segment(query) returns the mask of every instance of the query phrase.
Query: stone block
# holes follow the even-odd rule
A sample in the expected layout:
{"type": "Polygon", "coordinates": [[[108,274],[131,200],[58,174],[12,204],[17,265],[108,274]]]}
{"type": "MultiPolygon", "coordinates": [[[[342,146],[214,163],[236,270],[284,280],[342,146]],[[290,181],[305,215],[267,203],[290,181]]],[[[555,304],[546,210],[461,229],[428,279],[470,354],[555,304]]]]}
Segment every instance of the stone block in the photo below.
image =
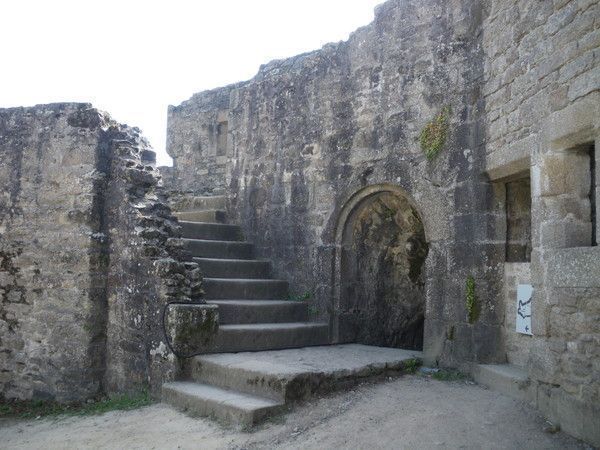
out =
{"type": "Polygon", "coordinates": [[[566,194],[575,198],[579,197],[583,198],[589,194],[590,183],[589,158],[584,152],[568,150],[549,154],[543,156],[540,165],[540,187],[539,191],[541,196],[552,196],[566,194]]]}
{"type": "Polygon", "coordinates": [[[600,129],[600,92],[594,92],[578,100],[567,107],[550,115],[546,120],[544,124],[544,134],[545,146],[554,149],[567,149],[594,140],[600,129]]]}
{"type": "Polygon", "coordinates": [[[543,247],[550,248],[560,248],[585,247],[591,245],[592,227],[591,222],[585,222],[565,219],[567,220],[554,220],[543,222],[540,227],[540,243],[543,247]]]}
{"type": "Polygon", "coordinates": [[[477,382],[511,397],[521,401],[530,402],[535,400],[535,386],[532,385],[527,375],[527,372],[520,367],[508,364],[493,364],[491,365],[479,365],[475,367],[473,375],[477,382]]]}
{"type": "Polygon", "coordinates": [[[168,306],[165,312],[165,332],[172,348],[175,352],[177,356],[184,356],[205,353],[213,348],[219,327],[219,317],[217,305],[187,303],[176,303],[168,306]]]}
{"type": "Polygon", "coordinates": [[[600,280],[600,247],[581,247],[577,248],[567,248],[548,251],[545,258],[547,266],[547,281],[549,286],[562,287],[598,287],[598,280],[600,280]]]}
{"type": "Polygon", "coordinates": [[[552,422],[560,426],[561,430],[566,432],[595,446],[600,446],[600,407],[596,404],[578,399],[567,393],[559,387],[555,387],[547,385],[538,385],[537,392],[537,408],[552,422]]]}
{"type": "Polygon", "coordinates": [[[425,364],[429,366],[436,366],[440,358],[444,351],[446,343],[448,339],[448,327],[451,326],[446,321],[434,319],[427,317],[426,316],[424,332],[424,338],[423,359],[425,364]]]}
{"type": "Polygon", "coordinates": [[[513,144],[501,148],[487,156],[486,161],[486,171],[491,180],[497,180],[528,171],[530,167],[530,156],[537,148],[537,135],[531,134],[525,138],[512,143],[513,144]]]}
{"type": "Polygon", "coordinates": [[[531,379],[540,382],[551,384],[559,384],[560,380],[560,357],[555,353],[550,351],[548,342],[536,335],[531,344],[530,358],[528,368],[531,379]]]}

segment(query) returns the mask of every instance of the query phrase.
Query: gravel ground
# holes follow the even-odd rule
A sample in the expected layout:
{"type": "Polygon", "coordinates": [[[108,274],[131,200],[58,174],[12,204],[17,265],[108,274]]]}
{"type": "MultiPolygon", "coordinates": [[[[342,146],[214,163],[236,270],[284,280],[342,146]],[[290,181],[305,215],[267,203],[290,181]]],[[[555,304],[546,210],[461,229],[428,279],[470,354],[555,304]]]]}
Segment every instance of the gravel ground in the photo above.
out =
{"type": "Polygon", "coordinates": [[[33,420],[0,420],[0,448],[5,449],[236,449],[422,449],[584,449],[590,448],[563,433],[548,433],[549,424],[529,406],[470,382],[460,381],[446,382],[415,375],[375,384],[363,384],[349,391],[336,393],[295,406],[289,413],[274,418],[250,432],[224,427],[208,420],[190,418],[161,403],[132,411],[114,412],[88,417],[64,417],[33,420]]]}

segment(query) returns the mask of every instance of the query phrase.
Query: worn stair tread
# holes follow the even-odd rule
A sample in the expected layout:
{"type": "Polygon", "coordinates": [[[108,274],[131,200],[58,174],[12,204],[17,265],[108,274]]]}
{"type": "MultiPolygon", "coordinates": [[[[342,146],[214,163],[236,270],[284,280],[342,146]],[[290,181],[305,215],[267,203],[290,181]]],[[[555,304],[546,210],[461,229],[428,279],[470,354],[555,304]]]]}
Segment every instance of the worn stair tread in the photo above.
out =
{"type": "Polygon", "coordinates": [[[245,259],[249,260],[253,259],[253,246],[250,242],[242,241],[214,240],[182,238],[185,248],[191,253],[193,257],[220,258],[226,258],[245,259]]]}
{"type": "Polygon", "coordinates": [[[271,262],[266,260],[250,259],[214,258],[200,257],[194,257],[193,260],[198,263],[204,276],[210,278],[242,278],[265,279],[270,278],[271,272],[271,262]]]}
{"type": "Polygon", "coordinates": [[[270,279],[242,278],[208,278],[203,278],[205,295],[207,299],[254,299],[275,300],[287,297],[288,293],[288,282],[284,280],[270,279]]]}
{"type": "Polygon", "coordinates": [[[235,241],[236,242],[243,241],[243,236],[241,228],[237,225],[220,223],[183,221],[178,222],[181,225],[183,237],[194,239],[217,240],[235,241]]]}
{"type": "Polygon", "coordinates": [[[259,330],[263,329],[265,330],[286,329],[313,328],[318,328],[323,327],[329,325],[326,323],[312,322],[287,322],[283,323],[269,323],[247,324],[233,324],[220,326],[219,330],[259,330]]]}
{"type": "Polygon", "coordinates": [[[261,409],[282,406],[283,403],[271,399],[254,396],[249,394],[221,388],[211,385],[190,381],[176,381],[163,384],[163,389],[170,389],[202,401],[207,401],[226,405],[233,408],[250,412],[261,409]]]}
{"type": "MultiPolygon", "coordinates": [[[[258,263],[267,264],[271,262],[269,260],[257,259],[248,260],[248,259],[225,258],[221,258],[199,257],[194,257],[194,260],[197,260],[209,262],[217,262],[222,263],[220,262],[239,263],[258,263]]],[[[240,241],[233,241],[238,243],[240,241]]],[[[232,241],[224,241],[227,242],[232,242],[232,241]]]]}
{"type": "Polygon", "coordinates": [[[302,322],[308,321],[309,317],[309,305],[305,302],[285,300],[237,299],[221,299],[219,300],[207,300],[208,304],[218,305],[219,309],[219,321],[221,325],[234,324],[269,323],[279,323],[302,322]]]}
{"type": "MultiPolygon", "coordinates": [[[[250,242],[246,241],[242,241],[220,240],[206,239],[186,238],[182,238],[182,240],[187,241],[192,241],[202,243],[220,244],[243,245],[252,245],[250,242]]],[[[220,259],[218,258],[210,257],[208,258],[215,259],[220,259]]]]}
{"type": "MultiPolygon", "coordinates": [[[[172,213],[178,216],[186,216],[190,214],[199,213],[223,213],[223,215],[226,211],[222,209],[196,209],[192,210],[180,211],[175,211],[172,213]]],[[[190,220],[188,221],[195,222],[194,220],[190,220]]]]}
{"type": "Polygon", "coordinates": [[[226,211],[222,210],[211,210],[176,211],[172,213],[180,220],[196,223],[203,223],[207,222],[218,223],[222,223],[226,222],[226,211]]]}
{"type": "Polygon", "coordinates": [[[493,372],[501,376],[509,378],[520,381],[527,381],[529,378],[526,369],[520,367],[515,365],[509,364],[483,364],[478,366],[480,367],[478,368],[493,372]]]}
{"type": "Polygon", "coordinates": [[[325,323],[305,322],[282,322],[222,324],[219,328],[213,349],[206,353],[212,353],[258,351],[324,345],[329,344],[329,325],[325,323]]]}
{"type": "Polygon", "coordinates": [[[273,300],[269,299],[211,299],[206,299],[207,303],[231,305],[256,306],[272,306],[305,305],[309,304],[306,302],[292,300],[278,299],[273,300]]]}
{"type": "Polygon", "coordinates": [[[423,355],[422,351],[364,345],[360,344],[336,344],[289,349],[272,350],[257,352],[219,353],[196,356],[194,359],[202,363],[209,363],[229,369],[241,369],[251,372],[259,372],[265,375],[297,375],[314,372],[327,373],[358,371],[366,367],[374,367],[378,365],[393,365],[411,359],[422,359],[423,355]]]}
{"type": "Polygon", "coordinates": [[[230,283],[234,283],[265,284],[274,284],[287,283],[287,280],[264,278],[265,279],[249,278],[222,278],[208,277],[205,277],[202,279],[206,281],[230,283]]]}
{"type": "Polygon", "coordinates": [[[519,400],[530,401],[534,398],[535,392],[530,383],[527,371],[520,367],[509,364],[484,364],[476,366],[473,372],[475,381],[492,389],[519,400]]]}
{"type": "Polygon", "coordinates": [[[235,231],[241,230],[240,226],[233,224],[228,224],[216,222],[200,222],[196,221],[180,220],[178,224],[185,225],[196,226],[200,228],[209,228],[213,227],[219,229],[235,231]]]}
{"type": "Polygon", "coordinates": [[[239,225],[233,224],[229,224],[217,222],[203,222],[184,220],[179,220],[179,223],[182,224],[204,225],[213,225],[221,228],[238,229],[240,228],[239,225]]]}
{"type": "Polygon", "coordinates": [[[173,201],[173,209],[179,212],[200,211],[204,210],[221,209],[221,210],[225,209],[227,199],[225,195],[210,195],[208,196],[185,196],[187,197],[173,201]]]}
{"type": "Polygon", "coordinates": [[[251,352],[206,354],[194,357],[191,361],[190,374],[194,380],[280,401],[291,401],[308,398],[319,392],[329,392],[337,387],[348,386],[366,378],[399,373],[407,367],[414,367],[414,360],[422,360],[422,352],[402,349],[369,346],[358,344],[336,344],[278,350],[251,352]]]}

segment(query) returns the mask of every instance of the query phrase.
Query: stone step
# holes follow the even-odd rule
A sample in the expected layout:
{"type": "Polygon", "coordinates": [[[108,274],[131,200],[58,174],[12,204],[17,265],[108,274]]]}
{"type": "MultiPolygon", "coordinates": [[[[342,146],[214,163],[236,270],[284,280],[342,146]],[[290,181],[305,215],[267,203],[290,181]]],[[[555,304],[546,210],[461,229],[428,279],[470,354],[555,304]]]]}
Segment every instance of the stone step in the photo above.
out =
{"type": "Polygon", "coordinates": [[[329,325],[324,323],[299,322],[295,323],[270,323],[221,325],[215,341],[214,352],[233,352],[269,350],[291,348],[329,344],[329,325]]]}
{"type": "Polygon", "coordinates": [[[194,258],[194,261],[198,263],[202,272],[203,276],[211,278],[260,278],[265,279],[270,277],[271,273],[271,266],[269,261],[255,260],[227,259],[211,258],[194,258]]]}
{"type": "Polygon", "coordinates": [[[506,364],[498,365],[478,365],[473,372],[474,379],[479,383],[491,389],[502,393],[518,400],[529,402],[534,400],[534,392],[527,373],[524,369],[514,365],[506,364]]]}
{"type": "Polygon", "coordinates": [[[220,325],[233,324],[279,323],[300,322],[305,322],[309,320],[308,303],[304,302],[285,300],[211,300],[206,303],[219,305],[219,321],[220,325]]]}
{"type": "Polygon", "coordinates": [[[367,378],[401,373],[406,366],[414,367],[414,360],[422,360],[422,352],[392,348],[376,347],[357,344],[345,344],[259,352],[231,353],[221,353],[194,357],[190,361],[190,375],[195,381],[232,389],[252,395],[286,402],[304,400],[318,393],[328,393],[334,390],[349,386],[367,378]]]}
{"type": "Polygon", "coordinates": [[[179,221],[182,228],[182,234],[183,238],[209,240],[232,241],[243,241],[243,235],[240,227],[236,225],[225,224],[221,223],[205,223],[195,222],[179,221]]]}
{"type": "Polygon", "coordinates": [[[244,259],[248,260],[253,258],[253,245],[247,242],[224,241],[192,239],[182,239],[187,250],[191,253],[193,257],[215,258],[232,259],[244,259]]]}
{"type": "Polygon", "coordinates": [[[173,203],[172,206],[174,210],[183,212],[184,211],[213,210],[226,210],[226,196],[222,195],[206,196],[196,196],[186,195],[185,197],[181,198],[173,203]]]}
{"type": "Polygon", "coordinates": [[[204,277],[203,286],[206,298],[211,300],[230,299],[259,299],[266,300],[287,298],[288,294],[288,282],[284,280],[260,279],[239,279],[217,278],[208,278],[204,277]]]}
{"type": "Polygon", "coordinates": [[[189,211],[175,212],[173,213],[179,220],[184,221],[194,222],[211,223],[226,223],[226,214],[224,210],[198,210],[196,211],[189,211]]]}
{"type": "Polygon", "coordinates": [[[270,399],[262,398],[213,386],[187,381],[178,381],[163,384],[162,389],[162,400],[167,403],[193,416],[213,417],[229,423],[240,425],[246,427],[254,425],[284,407],[283,402],[274,401],[270,399]]]}

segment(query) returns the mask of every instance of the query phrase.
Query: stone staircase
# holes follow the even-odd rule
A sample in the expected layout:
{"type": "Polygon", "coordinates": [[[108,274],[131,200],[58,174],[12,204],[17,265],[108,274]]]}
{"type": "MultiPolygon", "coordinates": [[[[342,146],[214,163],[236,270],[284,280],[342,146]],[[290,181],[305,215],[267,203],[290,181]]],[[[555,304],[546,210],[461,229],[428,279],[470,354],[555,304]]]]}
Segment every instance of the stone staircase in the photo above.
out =
{"type": "Polygon", "coordinates": [[[243,235],[239,226],[226,223],[225,196],[196,197],[193,204],[194,210],[176,212],[181,224],[185,245],[201,268],[204,278],[204,287],[207,303],[219,306],[220,325],[213,352],[235,352],[268,350],[329,344],[329,324],[308,322],[308,303],[289,300],[288,282],[271,278],[271,265],[269,261],[253,259],[254,253],[253,245],[243,240],[243,235]]]}
{"type": "Polygon", "coordinates": [[[483,365],[474,366],[473,375],[475,381],[491,389],[502,393],[518,400],[528,402],[532,402],[535,397],[535,390],[532,386],[526,370],[518,366],[509,364],[491,364],[483,365]]]}
{"type": "Polygon", "coordinates": [[[185,367],[186,379],[164,384],[162,392],[164,401],[192,415],[212,417],[224,422],[246,426],[250,426],[285,408],[286,404],[372,376],[402,371],[406,363],[421,358],[420,352],[355,345],[329,345],[329,326],[325,323],[308,322],[308,302],[288,300],[288,282],[271,278],[271,265],[269,261],[255,259],[252,243],[244,242],[240,227],[226,223],[225,197],[194,197],[176,214],[182,226],[185,245],[203,272],[206,303],[219,305],[219,330],[214,343],[206,353],[187,360],[185,367]]]}

